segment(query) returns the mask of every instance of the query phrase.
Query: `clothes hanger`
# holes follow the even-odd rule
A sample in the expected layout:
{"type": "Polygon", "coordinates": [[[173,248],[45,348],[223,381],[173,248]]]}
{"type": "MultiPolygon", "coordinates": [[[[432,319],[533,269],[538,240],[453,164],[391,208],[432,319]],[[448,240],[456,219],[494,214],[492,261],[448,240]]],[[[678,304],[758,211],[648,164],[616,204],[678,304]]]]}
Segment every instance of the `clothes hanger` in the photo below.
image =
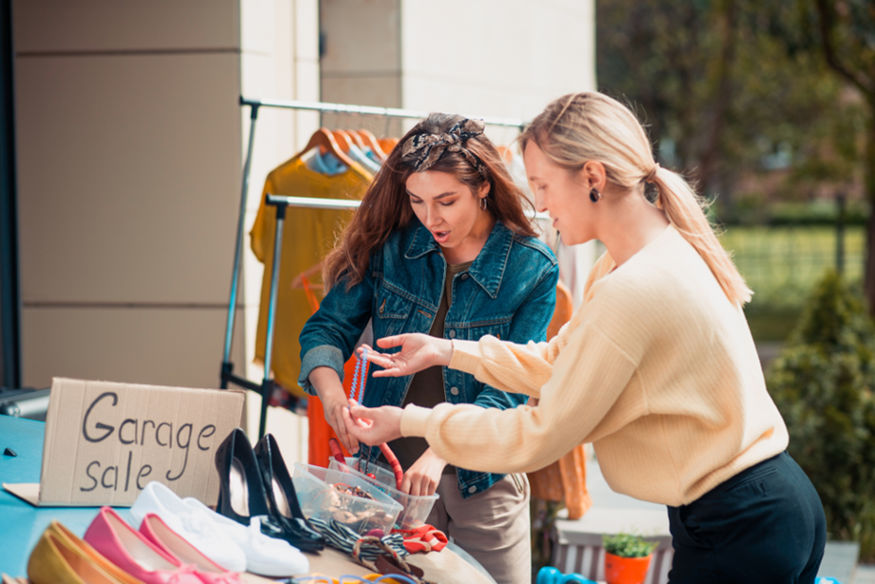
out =
{"type": "Polygon", "coordinates": [[[361,149],[363,150],[368,147],[356,130],[349,129],[344,131],[349,137],[354,144],[361,149]]]}
{"type": "Polygon", "coordinates": [[[333,132],[342,149],[354,160],[364,167],[365,169],[375,173],[379,168],[379,163],[367,157],[363,148],[359,146],[355,139],[358,137],[354,132],[346,130],[334,130],[333,132]]]}
{"type": "Polygon", "coordinates": [[[514,154],[512,150],[509,146],[499,145],[495,147],[502,159],[506,164],[510,164],[512,162],[514,154]]]}
{"type": "Polygon", "coordinates": [[[350,147],[352,143],[351,139],[344,130],[332,130],[331,132],[340,148],[344,153],[349,153],[350,147]]]}
{"type": "Polygon", "coordinates": [[[318,128],[311,136],[307,144],[294,158],[299,158],[305,153],[315,148],[319,148],[320,153],[329,152],[335,156],[344,164],[351,167],[355,164],[351,158],[344,152],[331,131],[326,128],[318,128]]]}
{"type": "Polygon", "coordinates": [[[293,278],[290,285],[292,289],[300,289],[308,286],[311,288],[322,290],[323,287],[321,283],[313,283],[310,279],[311,277],[320,273],[323,266],[323,262],[321,259],[320,261],[304,270],[293,278]]]}
{"type": "Polygon", "coordinates": [[[398,142],[399,141],[397,138],[385,137],[378,139],[378,143],[382,150],[388,155],[398,142]]]}
{"type": "Polygon", "coordinates": [[[384,152],[374,134],[370,131],[366,129],[358,129],[356,132],[362,140],[365,145],[370,148],[373,153],[382,161],[386,160],[387,156],[386,152],[384,152]]]}

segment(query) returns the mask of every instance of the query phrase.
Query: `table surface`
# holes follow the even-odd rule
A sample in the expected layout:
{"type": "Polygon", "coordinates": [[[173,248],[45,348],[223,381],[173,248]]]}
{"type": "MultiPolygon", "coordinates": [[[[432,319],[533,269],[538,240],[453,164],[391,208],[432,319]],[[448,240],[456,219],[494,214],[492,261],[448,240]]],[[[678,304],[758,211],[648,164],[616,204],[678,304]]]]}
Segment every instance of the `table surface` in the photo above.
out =
{"type": "MultiPolygon", "coordinates": [[[[0,573],[24,579],[29,555],[42,533],[52,520],[57,520],[81,537],[100,507],[34,507],[3,489],[0,493],[0,573]]],[[[0,483],[39,483],[45,422],[0,415],[0,483]],[[9,447],[17,456],[3,455],[9,447]]],[[[444,551],[410,555],[408,561],[426,570],[429,575],[443,573],[469,573],[470,581],[489,583],[493,580],[472,566],[477,563],[462,550],[451,543],[444,551]]],[[[326,573],[342,568],[346,574],[362,568],[338,553],[330,551],[319,556],[311,556],[311,569],[326,573]]],[[[114,508],[125,521],[133,522],[128,508],[114,508]]]]}
{"type": "MultiPolygon", "coordinates": [[[[52,520],[57,520],[81,537],[100,507],[61,507],[37,508],[23,501],[5,490],[0,490],[0,568],[0,572],[17,577],[26,577],[26,566],[29,555],[42,533],[52,520]]],[[[39,483],[45,423],[29,419],[0,415],[0,483],[39,483]],[[7,448],[11,449],[17,456],[3,454],[7,448]]],[[[118,512],[126,521],[132,521],[128,509],[119,507],[118,512]]]]}

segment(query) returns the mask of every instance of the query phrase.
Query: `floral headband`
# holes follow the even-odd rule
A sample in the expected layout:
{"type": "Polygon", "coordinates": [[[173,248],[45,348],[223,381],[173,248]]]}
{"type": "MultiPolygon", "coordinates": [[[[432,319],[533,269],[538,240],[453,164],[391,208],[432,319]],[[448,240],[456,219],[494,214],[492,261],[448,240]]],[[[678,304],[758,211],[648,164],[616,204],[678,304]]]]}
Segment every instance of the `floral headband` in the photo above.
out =
{"type": "Polygon", "coordinates": [[[461,154],[478,172],[485,180],[488,176],[487,171],[481,160],[465,146],[469,139],[483,134],[484,126],[482,122],[465,118],[455,124],[445,133],[435,134],[422,132],[414,135],[403,145],[401,155],[402,161],[411,163],[417,172],[427,170],[436,164],[446,152],[455,152],[461,154]]]}

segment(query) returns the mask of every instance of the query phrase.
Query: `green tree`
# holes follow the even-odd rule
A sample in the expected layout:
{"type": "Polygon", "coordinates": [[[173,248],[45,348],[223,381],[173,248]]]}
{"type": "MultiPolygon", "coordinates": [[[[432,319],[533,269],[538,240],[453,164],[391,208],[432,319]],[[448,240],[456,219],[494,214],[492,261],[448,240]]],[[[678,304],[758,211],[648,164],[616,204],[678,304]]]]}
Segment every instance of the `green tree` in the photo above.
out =
{"type": "MultiPolygon", "coordinates": [[[[872,211],[875,206],[875,4],[870,0],[796,0],[792,2],[763,3],[755,27],[761,34],[778,43],[783,53],[783,61],[817,63],[833,76],[829,86],[839,83],[839,92],[832,89],[824,94],[823,108],[810,119],[826,117],[832,119],[831,129],[813,133],[815,147],[807,146],[806,163],[799,166],[803,177],[842,183],[851,180],[856,171],[860,172],[866,200],[870,209],[867,225],[867,248],[864,281],[868,309],[871,315],[875,310],[875,215],[872,211]]],[[[810,85],[809,91],[822,92],[822,86],[810,85]]]]}
{"type": "MultiPolygon", "coordinates": [[[[865,145],[863,160],[865,192],[871,207],[875,207],[875,4],[870,0],[816,0],[817,28],[823,55],[830,68],[845,81],[858,90],[863,97],[866,107],[865,145]]],[[[875,213],[870,213],[867,225],[867,254],[864,286],[870,313],[875,312],[875,213]]]]}
{"type": "MultiPolygon", "coordinates": [[[[835,146],[836,139],[855,144],[854,108],[837,108],[842,85],[815,51],[790,49],[799,32],[786,30],[800,21],[801,14],[793,3],[761,3],[755,0],[698,0],[690,2],[663,2],[659,0],[614,0],[598,3],[597,67],[600,90],[628,101],[648,123],[661,161],[697,180],[704,195],[717,198],[717,214],[725,218],[733,214],[733,202],[750,195],[744,179],[769,173],[778,165],[790,170],[769,185],[771,197],[807,198],[818,192],[821,181],[847,180],[849,148],[835,146]]],[[[761,203],[764,194],[753,192],[761,203]]]]}

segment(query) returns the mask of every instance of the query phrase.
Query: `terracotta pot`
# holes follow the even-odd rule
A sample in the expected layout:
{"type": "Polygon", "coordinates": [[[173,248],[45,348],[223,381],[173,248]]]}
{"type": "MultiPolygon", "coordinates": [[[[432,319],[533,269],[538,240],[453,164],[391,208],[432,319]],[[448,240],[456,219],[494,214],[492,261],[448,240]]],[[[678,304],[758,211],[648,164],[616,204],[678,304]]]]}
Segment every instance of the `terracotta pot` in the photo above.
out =
{"type": "Polygon", "coordinates": [[[604,573],[606,584],[644,584],[645,580],[652,556],[630,558],[617,556],[606,552],[605,555],[604,573]]]}

